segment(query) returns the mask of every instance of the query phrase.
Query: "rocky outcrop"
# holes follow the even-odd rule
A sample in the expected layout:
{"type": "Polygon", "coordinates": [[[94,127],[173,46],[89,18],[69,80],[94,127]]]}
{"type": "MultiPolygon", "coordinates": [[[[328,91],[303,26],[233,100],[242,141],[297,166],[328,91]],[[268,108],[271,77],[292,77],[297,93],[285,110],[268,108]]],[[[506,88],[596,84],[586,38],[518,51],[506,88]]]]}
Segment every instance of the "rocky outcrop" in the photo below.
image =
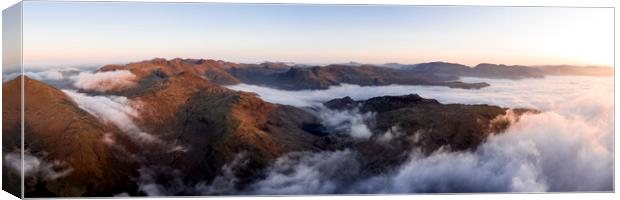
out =
{"type": "Polygon", "coordinates": [[[355,108],[356,107],[357,107],[358,102],[357,102],[350,97],[348,96],[345,97],[336,99],[333,99],[323,103],[324,106],[330,109],[339,110],[350,110],[355,108]]]}
{"type": "Polygon", "coordinates": [[[354,101],[348,97],[329,101],[323,104],[330,109],[350,110],[356,109],[363,113],[375,113],[374,121],[368,124],[372,130],[374,139],[399,143],[403,145],[401,149],[412,149],[412,147],[419,147],[427,154],[442,148],[458,151],[474,149],[486,139],[489,135],[502,132],[509,126],[512,121],[517,119],[523,113],[536,111],[525,109],[510,110],[496,106],[487,105],[441,104],[437,100],[423,98],[415,94],[401,96],[381,96],[359,101],[354,101]]]}

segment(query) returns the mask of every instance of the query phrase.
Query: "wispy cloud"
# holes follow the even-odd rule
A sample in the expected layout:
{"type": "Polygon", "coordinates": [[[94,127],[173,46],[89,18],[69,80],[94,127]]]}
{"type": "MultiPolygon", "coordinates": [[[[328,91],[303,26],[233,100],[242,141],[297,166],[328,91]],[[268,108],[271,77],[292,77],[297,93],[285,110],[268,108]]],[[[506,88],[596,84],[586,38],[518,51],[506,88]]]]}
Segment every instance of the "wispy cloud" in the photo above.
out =
{"type": "Polygon", "coordinates": [[[369,121],[374,120],[374,113],[361,113],[358,109],[348,110],[331,110],[326,108],[322,106],[318,106],[318,115],[324,125],[342,134],[348,135],[354,138],[365,139],[369,138],[372,134],[371,130],[367,125],[369,121]]]}
{"type": "Polygon", "coordinates": [[[140,103],[132,101],[122,96],[91,96],[81,93],[69,90],[62,90],[68,95],[77,103],[79,107],[85,110],[91,114],[106,122],[114,124],[125,133],[129,135],[132,139],[143,142],[159,142],[159,139],[152,135],[143,131],[134,123],[134,119],[139,118],[139,113],[136,109],[136,107],[140,106],[140,103]]]}
{"type": "MultiPolygon", "coordinates": [[[[64,80],[68,80],[79,72],[79,69],[67,67],[62,68],[58,68],[48,69],[41,71],[24,71],[23,75],[36,80],[47,82],[54,82],[64,80]]],[[[22,73],[16,72],[17,73],[3,74],[3,82],[11,81],[22,73]]]]}
{"type": "Polygon", "coordinates": [[[134,74],[129,71],[125,70],[117,70],[113,71],[99,72],[94,73],[90,72],[82,72],[77,76],[75,78],[74,86],[80,89],[102,92],[114,89],[123,89],[135,86],[136,84],[137,78],[134,74]]]}
{"type": "MultiPolygon", "coordinates": [[[[42,178],[46,180],[54,180],[69,175],[74,169],[65,162],[61,160],[57,160],[47,161],[44,159],[31,154],[28,152],[24,152],[23,159],[23,172],[25,177],[38,177],[42,178]]],[[[22,170],[22,156],[20,151],[8,153],[4,156],[6,166],[14,172],[19,174],[22,170]]]]}

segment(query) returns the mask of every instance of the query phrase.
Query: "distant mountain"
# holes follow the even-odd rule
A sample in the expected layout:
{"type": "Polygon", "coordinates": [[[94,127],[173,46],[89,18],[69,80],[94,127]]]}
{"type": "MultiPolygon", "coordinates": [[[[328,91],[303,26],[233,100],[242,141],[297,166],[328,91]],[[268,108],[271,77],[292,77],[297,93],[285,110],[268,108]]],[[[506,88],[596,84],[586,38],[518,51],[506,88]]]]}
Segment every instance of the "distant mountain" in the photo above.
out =
{"type": "Polygon", "coordinates": [[[438,62],[430,62],[428,63],[424,63],[412,65],[403,65],[399,68],[403,70],[418,72],[421,73],[428,73],[447,76],[458,76],[466,74],[470,70],[470,67],[463,65],[454,63],[438,62]]]}
{"type": "Polygon", "coordinates": [[[251,64],[235,63],[218,60],[204,59],[182,59],[178,58],[170,60],[160,58],[122,65],[107,65],[98,70],[107,71],[122,69],[128,70],[140,77],[145,77],[155,71],[167,76],[171,76],[181,73],[189,73],[203,77],[213,83],[221,85],[226,85],[242,83],[260,85],[287,90],[324,89],[342,84],[353,84],[365,86],[375,86],[395,84],[406,85],[424,85],[443,86],[455,88],[476,89],[488,86],[488,83],[465,83],[458,81],[459,77],[479,77],[484,78],[507,79],[542,78],[546,75],[567,75],[608,76],[613,75],[613,69],[600,67],[550,66],[531,67],[516,65],[502,65],[482,63],[472,67],[456,63],[438,62],[432,62],[409,65],[394,63],[379,65],[364,64],[352,62],[343,64],[335,64],[324,66],[307,66],[281,62],[266,62],[259,64],[251,64]]]}
{"type": "Polygon", "coordinates": [[[535,78],[541,78],[545,76],[542,71],[536,68],[515,65],[511,66],[483,63],[473,67],[455,63],[435,62],[428,63],[423,63],[419,64],[402,66],[400,69],[407,71],[411,71],[419,73],[427,73],[437,75],[446,76],[469,77],[495,78],[500,79],[512,79],[535,78]]]}
{"type": "Polygon", "coordinates": [[[184,72],[201,76],[213,83],[223,85],[227,85],[241,83],[263,85],[280,89],[290,90],[313,89],[326,89],[330,86],[335,86],[342,83],[364,85],[364,86],[397,84],[410,85],[431,85],[470,89],[476,89],[489,86],[485,83],[465,83],[458,81],[456,76],[439,76],[429,73],[412,72],[371,65],[359,64],[336,65],[305,67],[298,65],[291,67],[285,63],[240,64],[221,61],[198,59],[177,59],[172,60],[156,59],[122,65],[109,65],[102,67],[98,71],[109,71],[122,69],[130,71],[139,77],[146,77],[156,70],[163,75],[170,76],[184,72]]]}
{"type": "Polygon", "coordinates": [[[316,89],[326,89],[332,86],[340,85],[342,83],[366,86],[375,86],[395,84],[408,85],[425,85],[444,86],[456,88],[477,89],[488,86],[486,83],[465,83],[457,81],[457,77],[438,76],[433,74],[412,72],[371,65],[329,65],[322,67],[306,67],[302,68],[294,67],[286,71],[280,69],[276,70],[272,69],[256,68],[233,68],[229,69],[230,73],[241,81],[248,84],[263,85],[280,89],[289,90],[316,89]]]}
{"type": "Polygon", "coordinates": [[[464,75],[467,76],[481,77],[494,78],[515,79],[532,78],[544,78],[544,73],[538,69],[530,67],[515,65],[501,65],[493,64],[483,63],[477,65],[464,75]]]}
{"type": "Polygon", "coordinates": [[[430,62],[428,63],[423,63],[410,65],[394,63],[385,64],[391,67],[407,71],[422,73],[427,73],[442,76],[473,77],[505,79],[541,78],[547,75],[571,75],[594,76],[613,76],[613,68],[605,67],[585,67],[565,65],[534,66],[509,65],[482,63],[472,67],[456,63],[436,62],[430,62]]]}

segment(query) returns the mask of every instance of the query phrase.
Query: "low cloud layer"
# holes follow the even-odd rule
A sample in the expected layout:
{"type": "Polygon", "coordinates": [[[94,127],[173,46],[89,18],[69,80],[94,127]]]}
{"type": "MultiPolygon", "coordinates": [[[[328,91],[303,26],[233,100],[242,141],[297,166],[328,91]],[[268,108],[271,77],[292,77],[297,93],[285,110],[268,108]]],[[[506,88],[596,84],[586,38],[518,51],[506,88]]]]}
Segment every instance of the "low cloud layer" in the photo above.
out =
{"type": "Polygon", "coordinates": [[[99,72],[94,73],[88,72],[82,72],[75,77],[75,81],[73,85],[77,88],[91,91],[95,91],[102,92],[115,89],[123,89],[135,86],[137,83],[137,78],[134,74],[129,71],[125,70],[117,70],[113,71],[99,72]]]}
{"type": "Polygon", "coordinates": [[[451,88],[438,86],[412,86],[398,85],[376,86],[363,86],[344,84],[337,86],[332,86],[326,90],[312,90],[288,91],[253,85],[242,84],[227,86],[231,89],[257,93],[264,101],[301,107],[313,107],[332,99],[348,96],[356,100],[362,100],[378,96],[395,95],[418,94],[423,97],[436,99],[442,103],[485,104],[496,105],[515,108],[520,107],[533,108],[545,111],[553,110],[562,105],[563,101],[583,99],[592,96],[605,98],[601,100],[613,101],[613,78],[573,77],[564,76],[560,77],[549,76],[543,79],[504,80],[500,79],[468,78],[462,78],[463,82],[489,82],[491,86],[476,90],[451,88]]]}
{"type": "Polygon", "coordinates": [[[375,176],[350,178],[345,174],[334,174],[330,172],[357,168],[341,162],[355,163],[353,150],[301,154],[297,153],[282,157],[268,170],[266,178],[253,184],[245,193],[258,194],[301,194],[346,193],[403,193],[436,192],[526,192],[609,191],[613,190],[613,79],[582,77],[550,77],[543,79],[508,80],[474,79],[465,81],[485,81],[491,83],[491,87],[475,90],[454,89],[441,87],[401,86],[364,87],[352,85],[335,86],[327,90],[301,91],[282,91],[257,86],[237,85],[230,88],[258,93],[265,101],[300,106],[315,107],[324,101],[345,96],[360,99],[384,95],[399,95],[415,93],[428,98],[435,98],[444,103],[491,104],[514,108],[519,107],[535,108],[544,111],[539,114],[525,115],[504,133],[492,136],[474,152],[436,152],[426,157],[414,149],[406,162],[394,171],[375,176]],[[328,171],[323,166],[330,166],[328,171]]]}
{"type": "MultiPolygon", "coordinates": [[[[26,71],[22,74],[33,79],[41,81],[60,89],[79,89],[91,91],[102,92],[117,89],[124,89],[132,87],[137,84],[137,77],[129,71],[125,70],[120,70],[101,72],[82,71],[74,68],[55,68],[42,71],[26,71]]],[[[3,74],[3,83],[14,79],[22,73],[12,73],[10,74],[3,74]]]]}
{"type": "Polygon", "coordinates": [[[358,172],[359,163],[356,159],[356,153],[352,150],[312,153],[292,153],[282,157],[268,170],[266,178],[257,182],[241,193],[258,194],[319,194],[342,193],[420,193],[439,192],[445,193],[462,192],[534,192],[609,191],[613,190],[613,149],[597,136],[612,131],[604,127],[593,126],[582,119],[565,117],[554,112],[546,112],[541,114],[524,116],[517,125],[512,127],[505,133],[492,137],[473,152],[452,152],[438,151],[426,157],[414,149],[410,155],[409,160],[392,172],[370,177],[362,177],[358,172]]]}
{"type": "MultiPolygon", "coordinates": [[[[611,191],[613,187],[613,100],[613,83],[596,79],[579,82],[580,77],[569,77],[568,81],[548,79],[544,88],[535,82],[527,86],[527,80],[507,82],[485,92],[454,89],[449,89],[454,95],[446,91],[420,90],[425,93],[439,96],[444,94],[442,102],[482,103],[490,101],[507,107],[530,107],[540,109],[542,113],[525,115],[515,124],[501,134],[492,136],[473,152],[450,152],[441,150],[426,156],[417,149],[412,149],[407,161],[394,169],[377,175],[368,176],[362,171],[363,155],[353,149],[319,152],[292,152],[277,159],[264,173],[264,177],[241,189],[234,186],[238,181],[230,170],[230,165],[236,165],[237,161],[223,167],[219,176],[209,184],[201,183],[194,185],[179,183],[170,188],[159,185],[144,185],[152,194],[163,195],[177,194],[181,191],[199,195],[254,194],[350,194],[460,192],[560,192],[583,191],[611,191]],[[539,87],[534,92],[518,90],[539,87]],[[491,98],[495,93],[497,98],[491,98]]],[[[355,124],[373,118],[351,111],[337,111],[321,110],[320,102],[331,97],[331,91],[310,91],[306,94],[268,89],[272,92],[268,99],[281,103],[292,102],[299,106],[313,106],[324,119],[324,124],[343,131],[355,138],[355,124]],[[297,99],[277,99],[292,96],[302,97],[297,99]]],[[[340,86],[364,88],[353,93],[341,93],[360,99],[375,89],[356,86],[340,86]]],[[[402,130],[396,126],[378,138],[379,142],[390,140],[402,130]]],[[[419,92],[410,88],[406,90],[392,90],[389,95],[398,95],[419,92]]],[[[358,134],[359,138],[367,138],[365,134],[358,134]]],[[[257,92],[264,98],[266,93],[257,92]]],[[[505,115],[508,119],[514,115],[505,115]]]]}
{"type": "MultiPolygon", "coordinates": [[[[55,68],[53,69],[49,69],[42,71],[24,71],[23,75],[33,79],[46,82],[54,85],[55,84],[61,81],[73,82],[73,77],[78,75],[80,69],[72,68],[55,68]]],[[[17,72],[18,73],[3,74],[3,82],[11,81],[22,74],[17,72]]]]}
{"type": "Polygon", "coordinates": [[[304,152],[299,152],[291,153],[278,159],[268,171],[266,178],[250,186],[247,192],[257,194],[303,194],[326,193],[341,193],[343,188],[345,188],[359,177],[359,163],[357,162],[355,152],[348,150],[343,151],[323,152],[316,153],[304,152]]]}

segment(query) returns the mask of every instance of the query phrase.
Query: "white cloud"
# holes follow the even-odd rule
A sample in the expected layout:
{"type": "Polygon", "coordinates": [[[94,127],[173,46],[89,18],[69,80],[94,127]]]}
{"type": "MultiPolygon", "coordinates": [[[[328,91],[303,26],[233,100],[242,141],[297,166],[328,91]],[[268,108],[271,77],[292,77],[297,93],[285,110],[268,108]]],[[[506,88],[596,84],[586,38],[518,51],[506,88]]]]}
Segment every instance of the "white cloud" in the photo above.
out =
{"type": "Polygon", "coordinates": [[[357,176],[359,164],[355,158],[355,153],[349,150],[313,153],[307,152],[297,152],[288,154],[277,159],[273,165],[268,171],[266,178],[250,186],[247,192],[254,194],[302,194],[325,193],[337,193],[340,188],[347,187],[341,183],[353,179],[357,176]]]}
{"type": "Polygon", "coordinates": [[[540,114],[523,116],[517,124],[508,129],[505,133],[491,137],[474,152],[454,152],[438,151],[426,157],[414,149],[410,155],[409,160],[392,172],[370,177],[337,173],[331,172],[347,170],[357,173],[356,167],[349,165],[355,157],[352,150],[331,152],[305,153],[294,153],[282,157],[270,168],[266,178],[252,185],[252,189],[244,192],[255,194],[310,194],[341,193],[384,193],[471,192],[542,192],[551,191],[555,192],[578,191],[611,191],[613,187],[613,149],[596,136],[612,131],[604,126],[594,126],[579,118],[568,118],[554,112],[545,112],[540,114]]]}
{"type": "Polygon", "coordinates": [[[81,72],[77,77],[73,77],[75,81],[73,85],[77,88],[87,90],[102,92],[114,89],[123,89],[132,87],[137,84],[137,79],[135,75],[129,71],[125,70],[117,70],[113,71],[99,72],[94,73],[88,72],[81,72]]]}
{"type": "MultiPolygon", "coordinates": [[[[395,125],[387,130],[384,134],[379,136],[377,139],[380,142],[388,142],[395,138],[402,136],[404,134],[399,126],[395,125]]],[[[411,141],[413,141],[415,143],[419,142],[420,134],[423,131],[417,130],[411,137],[410,135],[411,141]]]]}
{"type": "Polygon", "coordinates": [[[552,191],[556,192],[577,191],[611,191],[613,184],[613,149],[601,143],[600,139],[590,136],[611,131],[607,129],[590,125],[579,119],[570,119],[553,112],[547,112],[540,114],[523,116],[516,125],[510,128],[505,133],[492,137],[474,152],[437,152],[427,157],[414,153],[408,162],[401,166],[394,175],[379,176],[367,179],[350,190],[350,192],[395,193],[438,192],[539,192],[552,191]]]}
{"type": "Polygon", "coordinates": [[[39,73],[30,72],[26,72],[25,75],[31,78],[39,80],[60,80],[64,78],[64,76],[60,71],[56,70],[46,70],[48,71],[37,72],[39,73]]]}
{"type": "Polygon", "coordinates": [[[261,99],[269,102],[304,107],[316,106],[331,99],[349,96],[357,101],[379,96],[394,95],[418,94],[423,97],[436,99],[442,103],[487,104],[516,108],[521,107],[534,108],[542,110],[553,110],[562,105],[562,101],[573,100],[577,98],[586,98],[590,96],[597,96],[606,101],[612,101],[614,97],[608,94],[613,93],[613,78],[573,77],[568,76],[556,77],[550,76],[542,79],[503,80],[499,79],[465,78],[461,81],[468,82],[489,82],[491,86],[476,90],[460,89],[436,86],[412,86],[398,85],[376,86],[363,86],[344,84],[337,86],[332,86],[326,90],[308,90],[292,91],[282,90],[252,85],[242,84],[226,86],[231,89],[257,93],[261,99]]]}
{"type": "Polygon", "coordinates": [[[152,143],[161,141],[154,136],[141,130],[134,122],[134,119],[139,118],[139,112],[134,108],[139,107],[141,103],[132,101],[122,96],[91,96],[73,91],[69,90],[61,90],[72,98],[78,105],[81,108],[105,122],[111,123],[115,125],[125,133],[129,135],[132,139],[143,142],[152,143]]]}
{"type": "MultiPolygon", "coordinates": [[[[300,106],[316,106],[327,100],[349,96],[357,100],[377,96],[417,93],[426,98],[435,98],[444,103],[492,104],[515,108],[526,107],[540,109],[543,113],[526,115],[503,133],[491,137],[473,152],[436,152],[428,156],[423,156],[414,149],[411,154],[409,160],[393,171],[370,177],[359,176],[351,180],[342,178],[349,175],[331,174],[319,166],[330,166],[330,171],[354,168],[340,163],[352,157],[338,152],[321,152],[309,154],[292,159],[288,156],[281,157],[288,165],[276,164],[267,172],[268,176],[252,186],[252,190],[246,193],[270,194],[361,193],[466,192],[516,192],[609,191],[613,190],[613,79],[584,77],[549,77],[544,79],[506,80],[474,79],[471,80],[491,82],[491,87],[475,90],[454,89],[441,87],[399,86],[364,87],[349,85],[333,87],[327,90],[303,91],[282,91],[254,86],[238,85],[231,88],[259,93],[264,100],[300,106]]],[[[394,132],[385,133],[386,140],[393,137],[394,132]]]]}
{"type": "MultiPolygon", "coordinates": [[[[23,156],[23,172],[25,177],[31,177],[35,176],[40,177],[46,180],[54,180],[68,175],[74,170],[68,164],[63,161],[59,160],[54,160],[50,162],[46,161],[27,152],[25,152],[23,156]]],[[[20,173],[22,170],[22,157],[21,152],[15,152],[7,153],[4,157],[7,167],[11,169],[16,173],[20,173]]]]}
{"type": "Polygon", "coordinates": [[[372,134],[372,133],[366,124],[370,121],[374,119],[374,113],[360,113],[357,109],[349,110],[331,110],[321,106],[319,108],[318,115],[321,120],[323,124],[330,128],[343,134],[349,135],[354,138],[365,139],[369,138],[372,134]]]}
{"type": "MultiPolygon", "coordinates": [[[[49,69],[41,71],[26,71],[22,74],[30,78],[37,80],[46,82],[47,81],[59,81],[72,78],[73,74],[78,72],[78,69],[72,68],[55,68],[53,69],[49,69]]],[[[16,73],[4,74],[3,75],[3,82],[6,82],[12,80],[21,74],[21,73],[17,72],[16,73]]]]}
{"type": "MultiPolygon", "coordinates": [[[[142,130],[139,126],[135,124],[134,120],[139,119],[140,115],[139,110],[142,104],[138,101],[133,101],[123,96],[119,96],[109,95],[110,96],[97,95],[93,96],[70,90],[61,90],[71,97],[76,103],[82,109],[106,123],[111,123],[121,130],[125,134],[126,134],[134,141],[138,142],[142,145],[147,145],[156,146],[156,148],[168,149],[167,152],[187,152],[191,148],[187,147],[175,140],[171,141],[166,141],[162,140],[156,136],[142,130]]],[[[110,133],[105,133],[102,137],[101,141],[107,145],[114,146],[116,143],[114,136],[110,133]]]]}
{"type": "Polygon", "coordinates": [[[138,171],[140,175],[137,181],[138,183],[138,190],[145,193],[148,196],[157,196],[172,195],[176,195],[184,189],[182,188],[187,188],[180,178],[180,172],[174,169],[169,166],[161,165],[152,165],[148,166],[142,166],[138,171]],[[163,181],[165,184],[161,183],[164,176],[163,181]]]}

